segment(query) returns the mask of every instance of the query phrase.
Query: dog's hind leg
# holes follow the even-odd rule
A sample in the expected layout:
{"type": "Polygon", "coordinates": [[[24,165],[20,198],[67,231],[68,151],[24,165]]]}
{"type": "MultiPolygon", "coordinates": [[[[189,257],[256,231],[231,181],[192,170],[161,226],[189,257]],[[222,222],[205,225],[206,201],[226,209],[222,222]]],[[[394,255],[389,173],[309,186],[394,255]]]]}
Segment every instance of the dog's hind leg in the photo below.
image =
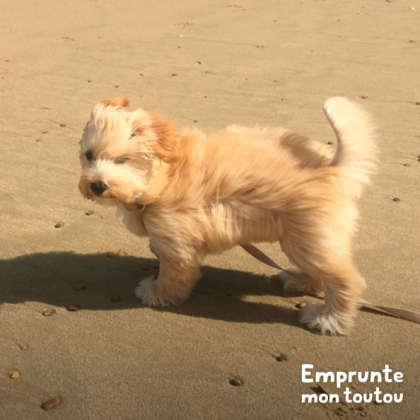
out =
{"type": "Polygon", "coordinates": [[[311,277],[302,276],[301,279],[311,279],[317,281],[320,285],[324,284],[325,296],[325,305],[308,305],[301,310],[300,319],[301,323],[313,329],[319,329],[322,333],[341,334],[346,334],[353,324],[354,319],[357,313],[358,299],[365,287],[365,282],[354,267],[349,253],[342,249],[336,252],[330,247],[322,246],[323,241],[316,241],[308,236],[299,235],[299,241],[286,235],[281,239],[282,249],[292,262],[311,277]]]}
{"type": "Polygon", "coordinates": [[[323,333],[340,334],[345,335],[353,325],[358,307],[358,299],[365,287],[365,282],[355,269],[351,266],[343,266],[339,268],[328,270],[313,274],[322,276],[326,286],[325,293],[325,305],[309,305],[301,309],[300,322],[310,328],[318,329],[323,333]]]}

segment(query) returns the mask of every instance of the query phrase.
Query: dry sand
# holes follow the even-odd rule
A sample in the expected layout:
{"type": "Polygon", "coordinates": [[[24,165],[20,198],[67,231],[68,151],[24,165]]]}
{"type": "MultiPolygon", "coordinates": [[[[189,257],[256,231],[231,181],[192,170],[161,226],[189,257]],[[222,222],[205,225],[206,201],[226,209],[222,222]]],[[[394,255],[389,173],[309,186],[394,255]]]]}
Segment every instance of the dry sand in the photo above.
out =
{"type": "MultiPolygon", "coordinates": [[[[419,184],[420,166],[419,102],[420,6],[416,0],[292,1],[285,0],[191,1],[89,1],[2,1],[0,36],[0,192],[0,420],[75,419],[335,419],[417,419],[420,406],[419,361],[420,325],[362,310],[353,333],[345,338],[324,337],[298,326],[296,304],[314,299],[283,293],[271,270],[238,249],[207,259],[203,278],[190,299],[181,306],[160,310],[141,307],[132,294],[136,283],[151,272],[142,269],[144,262],[154,263],[145,242],[126,232],[112,210],[84,201],[77,189],[79,171],[78,142],[92,106],[103,98],[126,95],[136,107],[159,110],[179,124],[197,124],[209,132],[231,123],[284,125],[325,142],[335,138],[321,111],[324,99],[340,93],[361,102],[373,113],[380,127],[381,165],[373,185],[361,199],[362,226],[355,242],[356,260],[369,285],[365,297],[376,302],[420,310],[419,184]],[[402,404],[301,404],[301,394],[312,392],[310,384],[301,383],[301,365],[311,362],[317,371],[381,370],[385,364],[404,373],[404,383],[379,384],[385,392],[404,392],[402,404]],[[59,394],[63,404],[48,413],[40,409],[41,403],[59,394]],[[234,387],[228,383],[234,376],[244,379],[244,386],[234,387]],[[83,310],[68,313],[67,306],[79,303],[83,310]],[[81,293],[72,288],[80,281],[87,286],[81,293]],[[57,312],[48,318],[41,313],[51,307],[57,312]],[[120,302],[110,302],[111,294],[120,294],[120,302]],[[279,363],[274,357],[286,353],[287,360],[279,363]],[[21,373],[18,379],[8,378],[15,369],[21,373]],[[112,259],[107,252],[120,252],[112,259]]],[[[263,247],[281,265],[287,262],[276,246],[263,247]]],[[[358,392],[374,391],[376,385],[355,383],[358,392]]]]}

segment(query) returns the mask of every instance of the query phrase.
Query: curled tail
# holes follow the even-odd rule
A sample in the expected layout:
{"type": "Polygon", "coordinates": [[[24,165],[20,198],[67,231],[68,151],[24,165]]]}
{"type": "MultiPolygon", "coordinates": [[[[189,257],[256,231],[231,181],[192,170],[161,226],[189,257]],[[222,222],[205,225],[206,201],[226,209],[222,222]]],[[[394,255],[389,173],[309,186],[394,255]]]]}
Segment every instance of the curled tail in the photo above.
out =
{"type": "Polygon", "coordinates": [[[360,196],[364,185],[370,183],[370,176],[375,168],[375,162],[377,158],[378,151],[375,142],[375,127],[372,121],[372,117],[357,104],[343,97],[334,97],[327,100],[324,106],[324,112],[328,120],[332,126],[336,134],[338,142],[337,150],[330,165],[332,167],[336,167],[339,172],[340,176],[345,183],[344,187],[351,193],[358,197],[360,196]]]}

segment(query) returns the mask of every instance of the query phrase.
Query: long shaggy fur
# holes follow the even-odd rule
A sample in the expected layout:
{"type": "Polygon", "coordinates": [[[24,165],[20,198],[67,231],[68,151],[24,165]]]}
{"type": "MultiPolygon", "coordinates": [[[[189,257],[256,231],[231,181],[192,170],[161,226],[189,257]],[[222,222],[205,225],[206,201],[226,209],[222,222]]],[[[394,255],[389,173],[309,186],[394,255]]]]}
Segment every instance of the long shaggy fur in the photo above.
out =
{"type": "Polygon", "coordinates": [[[200,266],[207,253],[219,253],[236,245],[261,242],[278,242],[293,264],[294,277],[280,274],[286,288],[303,291],[325,291],[325,304],[304,307],[301,314],[301,322],[312,328],[335,334],[344,334],[351,328],[357,309],[357,301],[366,285],[354,266],[351,248],[351,239],[356,227],[357,215],[356,202],[374,167],[376,152],[373,136],[374,130],[370,116],[355,103],[337,96],[326,101],[324,111],[337,136],[338,147],[334,157],[322,144],[281,128],[251,128],[232,126],[209,137],[196,129],[179,128],[159,115],[141,110],[130,112],[124,107],[129,105],[127,98],[118,98],[104,101],[95,106],[81,142],[82,173],[79,188],[83,195],[100,203],[118,206],[126,226],[137,235],[149,236],[151,247],[161,262],[158,279],[149,278],[141,282],[136,290],[136,296],[148,305],[163,306],[186,299],[200,277],[200,266]]]}

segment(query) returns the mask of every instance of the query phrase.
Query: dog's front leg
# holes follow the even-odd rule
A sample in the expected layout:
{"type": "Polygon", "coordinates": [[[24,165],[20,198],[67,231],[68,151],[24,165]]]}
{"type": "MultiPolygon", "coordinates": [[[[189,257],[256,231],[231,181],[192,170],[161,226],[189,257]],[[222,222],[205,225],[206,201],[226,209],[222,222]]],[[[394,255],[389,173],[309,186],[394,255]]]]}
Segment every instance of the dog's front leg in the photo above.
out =
{"type": "Polygon", "coordinates": [[[136,297],[140,299],[145,304],[151,306],[165,306],[181,302],[187,298],[198,281],[201,275],[199,258],[190,255],[188,259],[183,256],[176,256],[180,259],[174,258],[173,254],[169,259],[163,252],[159,252],[160,260],[160,269],[157,279],[153,276],[147,278],[141,281],[135,290],[136,297]]]}
{"type": "Polygon", "coordinates": [[[149,244],[149,248],[151,252],[155,255],[157,259],[159,259],[159,255],[158,255],[156,250],[154,246],[152,244],[150,240],[149,244]]]}

